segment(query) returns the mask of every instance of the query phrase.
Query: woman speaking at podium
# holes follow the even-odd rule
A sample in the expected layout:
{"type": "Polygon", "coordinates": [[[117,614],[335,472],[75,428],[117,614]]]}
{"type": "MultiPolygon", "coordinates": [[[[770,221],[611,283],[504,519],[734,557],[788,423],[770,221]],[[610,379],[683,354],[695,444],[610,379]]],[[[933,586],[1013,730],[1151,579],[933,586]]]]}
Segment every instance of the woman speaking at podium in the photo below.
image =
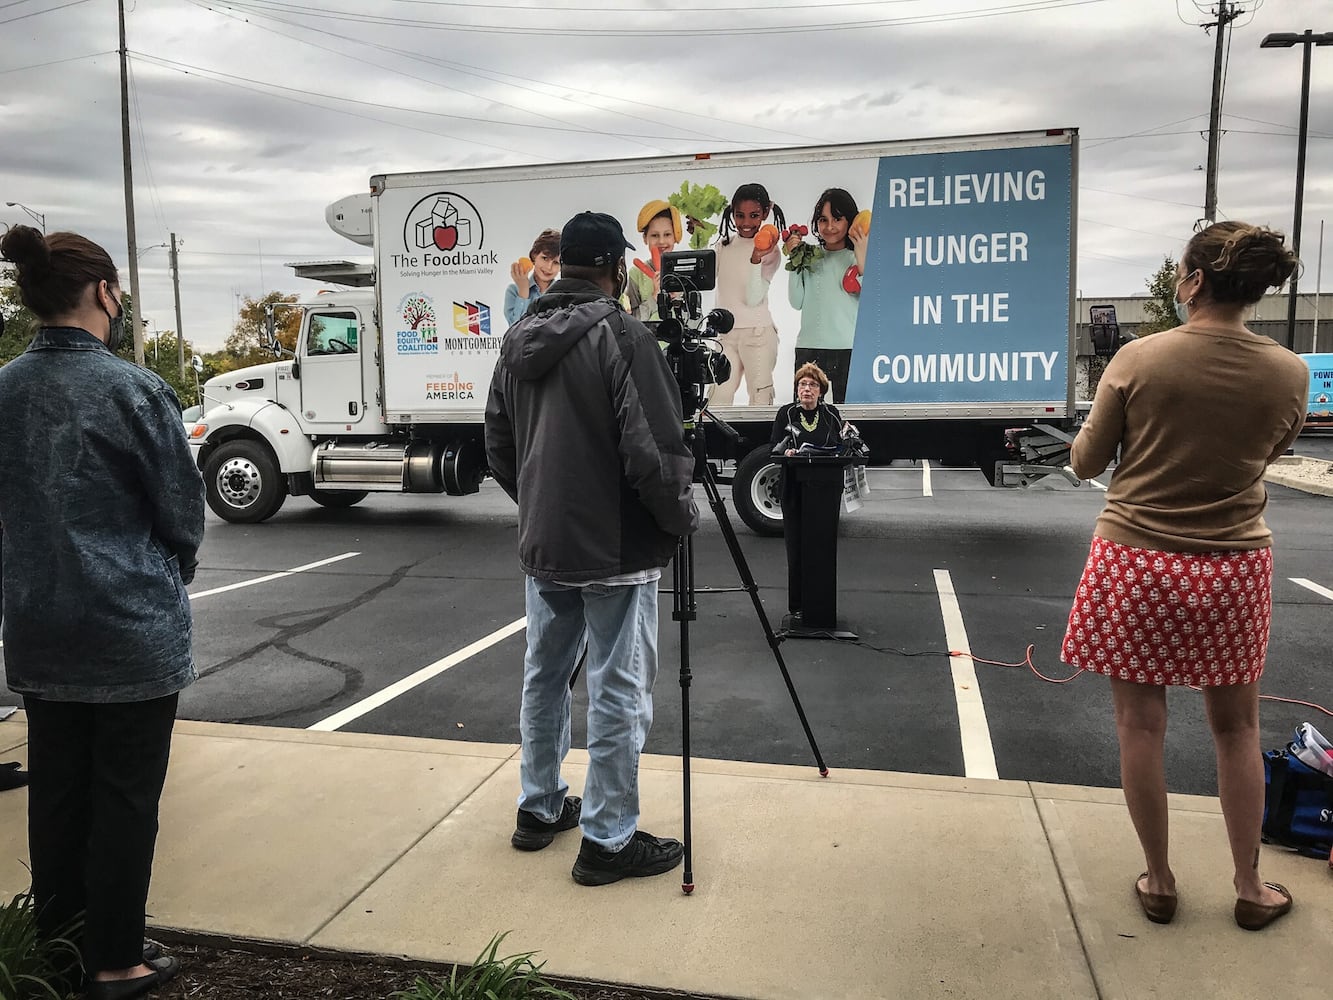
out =
{"type": "MultiPolygon", "coordinates": [[[[796,401],[781,407],[776,415],[771,438],[773,454],[793,457],[799,454],[820,455],[836,455],[841,447],[843,421],[836,407],[822,401],[829,388],[829,379],[815,363],[805,363],[795,373],[796,401]]],[[[783,471],[780,495],[789,570],[789,606],[791,627],[802,626],[802,563],[800,550],[801,494],[794,477],[783,471]]],[[[835,505],[830,516],[836,519],[839,511],[835,505]]]]}

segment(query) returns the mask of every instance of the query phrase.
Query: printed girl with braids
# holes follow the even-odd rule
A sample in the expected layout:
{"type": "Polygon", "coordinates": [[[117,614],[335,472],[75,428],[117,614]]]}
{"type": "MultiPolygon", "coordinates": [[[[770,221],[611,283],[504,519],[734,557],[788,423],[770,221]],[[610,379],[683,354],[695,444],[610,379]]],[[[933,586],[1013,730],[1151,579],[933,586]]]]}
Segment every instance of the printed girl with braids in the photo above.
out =
{"type": "Polygon", "coordinates": [[[771,214],[778,228],[785,228],[784,215],[760,183],[741,184],[723,211],[719,240],[716,245],[717,263],[716,306],[730,310],[736,319],[733,329],[719,338],[733,370],[730,380],[716,387],[710,403],[716,406],[732,404],[741,380],[744,376],[750,405],[771,405],[774,401],[773,372],[778,354],[778,335],[768,304],[769,286],[780,264],[780,242],[776,227],[765,225],[771,214]]]}
{"type": "MultiPolygon", "coordinates": [[[[862,278],[864,274],[868,233],[851,225],[858,215],[856,200],[842,188],[830,188],[821,193],[815,205],[811,225],[825,254],[807,268],[791,273],[788,283],[789,305],[801,311],[801,322],[795,348],[795,364],[798,369],[807,362],[818,366],[829,379],[834,403],[844,402],[858,312],[862,278]]],[[[802,240],[801,235],[790,235],[784,248],[789,254],[802,240]]]]}
{"type": "Polygon", "coordinates": [[[1120,349],[1101,378],[1090,414],[1072,444],[1071,465],[1079,478],[1094,478],[1119,454],[1061,646],[1063,662],[1109,677],[1119,742],[1122,786],[1148,869],[1132,883],[1147,920],[1168,924],[1175,914],[1178,888],[1168,855],[1168,804],[1163,766],[1169,684],[1200,687],[1216,753],[1220,801],[1233,862],[1234,920],[1242,929],[1260,930],[1292,909],[1291,894],[1281,885],[1260,880],[1259,866],[1265,783],[1259,733],[1259,681],[1265,665],[1272,613],[1272,534],[1265,522],[1265,469],[1295,441],[1306,416],[1308,370],[1300,357],[1244,326],[1245,315],[1270,287],[1282,287],[1299,264],[1278,232],[1229,220],[1211,226],[1189,239],[1177,269],[1176,298],[1181,326],[1133,341],[1120,349]]]}

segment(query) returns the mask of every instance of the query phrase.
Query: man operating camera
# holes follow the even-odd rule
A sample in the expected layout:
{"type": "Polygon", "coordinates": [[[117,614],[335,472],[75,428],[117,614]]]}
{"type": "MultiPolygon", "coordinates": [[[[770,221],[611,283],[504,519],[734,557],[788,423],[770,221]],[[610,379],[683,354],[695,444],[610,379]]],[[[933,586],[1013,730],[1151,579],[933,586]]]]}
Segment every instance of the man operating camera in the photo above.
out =
{"type": "Polygon", "coordinates": [[[695,531],[699,519],[692,497],[693,457],[683,438],[680,393],[653,335],[617,303],[627,280],[624,250],[631,247],[614,217],[585,211],[569,221],[560,235],[561,276],[506,333],[490,389],[484,429],[492,476],[519,506],[519,557],[526,580],[527,639],[521,712],[521,789],[513,847],[540,851],[560,832],[582,826],[583,840],[572,872],[576,883],[594,885],[667,872],[679,865],[684,851],[679,841],[654,837],[639,829],[638,762],[652,719],[652,690],[657,671],[658,581],[681,536],[695,531]],[[589,763],[582,800],[569,794],[560,766],[570,747],[571,677],[586,639],[589,763]]]}

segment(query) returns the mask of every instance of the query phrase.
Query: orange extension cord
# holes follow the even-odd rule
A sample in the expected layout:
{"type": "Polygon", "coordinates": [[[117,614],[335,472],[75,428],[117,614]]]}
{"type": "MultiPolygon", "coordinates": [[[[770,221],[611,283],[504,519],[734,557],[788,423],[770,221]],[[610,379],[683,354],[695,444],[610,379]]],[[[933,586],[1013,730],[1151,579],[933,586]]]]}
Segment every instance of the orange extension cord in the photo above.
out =
{"type": "MultiPolygon", "coordinates": [[[[1062,684],[1073,680],[1085,671],[1081,668],[1069,677],[1063,678],[1052,678],[1041,673],[1031,659],[1036,646],[1031,644],[1027,648],[1024,660],[1016,662],[995,661],[978,657],[971,653],[957,650],[950,650],[948,655],[952,657],[968,656],[976,663],[1005,667],[1019,667],[1026,666],[1041,680],[1049,683],[1062,684]]],[[[1314,703],[1300,700],[1260,694],[1260,701],[1265,701],[1296,705],[1312,709],[1333,717],[1333,711],[1314,703]]],[[[1200,686],[1188,685],[1192,690],[1201,691],[1200,686]]]]}

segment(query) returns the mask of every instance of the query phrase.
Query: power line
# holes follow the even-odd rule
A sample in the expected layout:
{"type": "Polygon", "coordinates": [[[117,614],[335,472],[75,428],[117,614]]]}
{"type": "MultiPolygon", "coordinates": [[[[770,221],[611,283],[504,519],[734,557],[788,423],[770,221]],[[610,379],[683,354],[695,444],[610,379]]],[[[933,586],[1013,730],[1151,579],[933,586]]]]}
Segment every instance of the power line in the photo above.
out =
{"type": "MultiPolygon", "coordinates": [[[[187,74],[196,73],[207,79],[223,78],[215,82],[235,81],[330,101],[364,107],[383,108],[383,102],[372,102],[320,92],[316,92],[227,73],[140,52],[134,52],[135,56],[168,69],[187,74]]],[[[448,119],[508,128],[533,129],[569,133],[590,134],[591,130],[582,128],[528,124],[465,116],[414,108],[400,107],[394,110],[409,114],[448,119]]],[[[640,138],[673,139],[676,137],[650,136],[636,136],[640,138]]],[[[594,133],[619,137],[622,133],[594,133]]],[[[388,124],[396,124],[388,119],[378,119],[388,124]]]]}
{"type": "MultiPolygon", "coordinates": [[[[235,13],[216,10],[204,0],[186,0],[197,6],[264,31],[351,59],[358,58],[316,43],[305,36],[312,33],[367,47],[434,66],[472,74],[546,98],[552,98],[579,106],[696,135],[711,142],[728,141],[685,126],[680,126],[575,99],[564,94],[552,94],[523,84],[532,83],[590,96],[608,96],[566,85],[530,78],[402,49],[313,27],[265,13],[255,13],[253,17],[262,18],[297,29],[302,34],[294,36],[235,13]],[[499,77],[522,81],[522,84],[509,83],[499,77]]],[[[809,139],[797,133],[710,116],[695,114],[694,118],[740,128],[747,128],[787,138],[809,139]]],[[[661,110],[660,105],[638,101],[615,94],[612,98],[622,104],[661,110]]],[[[379,67],[417,81],[422,79],[395,67],[379,67]]],[[[563,120],[529,110],[530,114],[556,121],[563,120]]],[[[611,136],[616,133],[589,129],[590,132],[611,136]]],[[[449,86],[432,80],[426,80],[433,85],[449,86]]],[[[502,103],[490,97],[480,99],[502,103]]]]}
{"type": "MultiPolygon", "coordinates": [[[[440,132],[357,112],[316,103],[296,97],[248,86],[239,79],[217,79],[206,74],[216,71],[199,71],[166,66],[166,68],[188,75],[198,75],[200,79],[224,85],[318,109],[439,137],[463,142],[528,158],[540,158],[537,154],[463,136],[440,132]]],[[[142,53],[136,53],[139,57],[152,62],[162,60],[142,53]]],[[[269,84],[260,84],[260,87],[274,87],[269,84]]]]}
{"type": "Polygon", "coordinates": [[[69,0],[71,1],[54,7],[52,7],[11,17],[4,20],[0,20],[0,25],[11,23],[28,18],[33,17],[89,2],[91,0],[69,0]]]}
{"type": "Polygon", "coordinates": [[[586,36],[591,32],[600,37],[660,38],[665,37],[724,37],[810,33],[854,30],[971,20],[1023,13],[1036,13],[1058,9],[1104,3],[1109,0],[1027,0],[1001,7],[981,8],[944,14],[918,15],[897,18],[788,26],[762,26],[750,28],[696,28],[620,29],[584,26],[569,28],[547,27],[542,28],[507,25],[479,25],[462,22],[445,22],[349,13],[334,13],[327,9],[277,0],[257,0],[247,3],[236,0],[228,0],[219,4],[252,13],[275,10],[374,25],[505,35],[568,36],[586,36]]]}
{"type": "MultiPolygon", "coordinates": [[[[486,97],[448,84],[418,76],[394,66],[387,66],[370,61],[370,65],[389,72],[436,87],[443,87],[488,103],[500,105],[540,119],[558,122],[564,125],[571,126],[570,130],[592,134],[614,135],[612,133],[602,132],[586,126],[576,126],[571,122],[542,112],[520,107],[493,97],[486,97]]],[[[364,64],[369,61],[318,43],[306,37],[294,36],[262,24],[221,11],[215,11],[205,3],[194,0],[188,0],[194,5],[229,18],[239,20],[248,25],[309,46],[364,64]]],[[[317,29],[303,28],[298,24],[263,14],[255,16],[269,18],[306,32],[312,31],[317,34],[331,34],[317,29]]],[[[337,38],[354,43],[370,45],[375,48],[385,48],[381,46],[340,35],[330,35],[337,38]]],[[[628,140],[645,148],[661,151],[661,147],[639,142],[635,137],[628,140]]],[[[397,54],[430,62],[431,60],[398,50],[388,50],[397,54]]],[[[655,121],[651,124],[663,124],[655,121]]],[[[466,119],[475,121],[480,119],[466,119]]]]}
{"type": "Polygon", "coordinates": [[[1107,189],[1102,189],[1080,184],[1080,191],[1091,191],[1123,197],[1156,202],[1194,209],[1195,205],[1191,203],[1186,203],[1148,196],[1138,195],[1107,189]]]}
{"type": "Polygon", "coordinates": [[[40,63],[0,70],[0,75],[47,67],[72,62],[81,61],[106,55],[115,54],[116,50],[107,50],[86,55],[46,61],[40,63]]]}
{"type": "Polygon", "coordinates": [[[153,171],[151,159],[143,123],[143,116],[139,91],[134,71],[133,61],[127,61],[127,69],[129,80],[129,88],[134,104],[136,120],[150,197],[159,226],[163,230],[168,230],[153,171]]]}

